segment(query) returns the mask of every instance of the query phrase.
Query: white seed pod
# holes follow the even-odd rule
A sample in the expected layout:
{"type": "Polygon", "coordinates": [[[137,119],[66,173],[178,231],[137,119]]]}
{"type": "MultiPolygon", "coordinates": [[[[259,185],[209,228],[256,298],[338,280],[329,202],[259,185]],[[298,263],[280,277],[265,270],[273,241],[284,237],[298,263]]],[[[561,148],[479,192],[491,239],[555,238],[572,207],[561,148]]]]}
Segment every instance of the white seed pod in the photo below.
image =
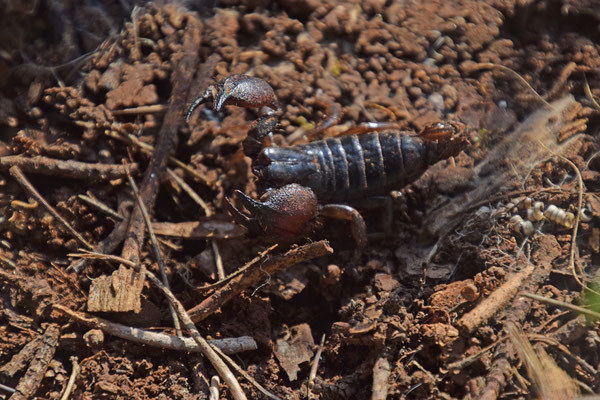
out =
{"type": "Polygon", "coordinates": [[[516,231],[526,236],[531,235],[535,231],[535,227],[531,221],[525,221],[521,216],[517,214],[512,216],[509,221],[511,228],[516,231]]]}
{"type": "Polygon", "coordinates": [[[586,208],[585,207],[581,209],[580,214],[580,220],[583,222],[589,222],[592,220],[593,216],[590,211],[586,208]]]}
{"type": "Polygon", "coordinates": [[[544,212],[544,216],[549,220],[553,222],[561,225],[568,228],[572,228],[574,225],[575,217],[573,213],[565,211],[565,210],[554,205],[550,205],[544,212]]]}
{"type": "Polygon", "coordinates": [[[533,199],[529,197],[527,197],[522,201],[521,206],[522,209],[527,209],[531,208],[533,203],[533,199]]]}
{"type": "Polygon", "coordinates": [[[533,216],[535,221],[539,221],[543,220],[544,216],[543,211],[544,213],[544,203],[540,201],[538,201],[533,204],[533,216]]]}
{"type": "Polygon", "coordinates": [[[535,228],[532,222],[530,221],[525,221],[521,224],[520,228],[523,235],[528,236],[534,233],[535,229],[535,228]]]}
{"type": "Polygon", "coordinates": [[[544,216],[543,212],[544,208],[544,204],[539,201],[534,203],[532,207],[527,209],[527,218],[531,221],[535,222],[543,220],[544,216]]]}
{"type": "Polygon", "coordinates": [[[488,218],[492,212],[492,211],[489,207],[485,206],[481,206],[475,213],[475,216],[482,219],[488,218]]]}
{"type": "Polygon", "coordinates": [[[520,231],[520,225],[524,222],[521,216],[517,214],[518,215],[514,215],[509,219],[509,223],[512,228],[517,231],[520,231]]]}
{"type": "Polygon", "coordinates": [[[544,216],[549,220],[554,222],[555,221],[560,210],[557,206],[556,206],[552,204],[546,208],[544,212],[544,216]]]}
{"type": "Polygon", "coordinates": [[[570,212],[566,212],[564,217],[562,221],[560,223],[564,226],[568,228],[572,228],[574,226],[575,222],[575,216],[574,214],[570,212]]]}
{"type": "Polygon", "coordinates": [[[518,212],[517,211],[515,204],[513,202],[509,202],[503,207],[503,211],[505,215],[505,216],[508,215],[518,212]]]}

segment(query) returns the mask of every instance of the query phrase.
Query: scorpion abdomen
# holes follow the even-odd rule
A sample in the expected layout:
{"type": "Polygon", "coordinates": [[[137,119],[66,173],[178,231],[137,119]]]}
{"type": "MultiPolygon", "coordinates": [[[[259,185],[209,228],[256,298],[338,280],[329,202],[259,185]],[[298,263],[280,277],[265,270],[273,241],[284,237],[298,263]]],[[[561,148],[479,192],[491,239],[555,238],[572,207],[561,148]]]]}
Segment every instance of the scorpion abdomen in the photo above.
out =
{"type": "Polygon", "coordinates": [[[380,193],[391,187],[401,187],[415,180],[433,163],[442,158],[437,156],[437,143],[417,136],[411,136],[398,132],[375,132],[359,135],[352,135],[326,139],[288,148],[268,147],[263,150],[253,165],[255,173],[266,187],[279,187],[291,183],[296,183],[311,188],[321,200],[334,199],[350,199],[367,195],[380,193]]]}

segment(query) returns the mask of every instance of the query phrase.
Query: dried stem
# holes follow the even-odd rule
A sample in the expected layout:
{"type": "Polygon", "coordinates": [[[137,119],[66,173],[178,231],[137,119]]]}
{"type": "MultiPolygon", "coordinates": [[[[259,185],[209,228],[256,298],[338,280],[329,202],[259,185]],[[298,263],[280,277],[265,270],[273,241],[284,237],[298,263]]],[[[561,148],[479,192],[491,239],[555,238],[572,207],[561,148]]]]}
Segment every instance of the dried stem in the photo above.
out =
{"type": "Polygon", "coordinates": [[[249,287],[256,284],[278,271],[292,266],[301,262],[333,253],[333,251],[326,240],[307,244],[291,250],[282,255],[275,256],[260,263],[254,264],[242,274],[235,277],[229,281],[222,287],[216,290],[212,295],[190,310],[189,311],[191,319],[196,322],[203,320],[222,306],[233,297],[239,294],[244,290],[249,287]]]}
{"type": "MultiPolygon", "coordinates": [[[[137,186],[131,176],[128,174],[128,180],[133,191],[137,204],[140,209],[150,237],[153,248],[163,284],[170,290],[170,287],[166,273],[163,259],[158,242],[153,230],[150,218],[142,200],[141,199],[137,186]]],[[[182,337],[181,327],[180,322],[172,305],[169,304],[169,308],[178,337],[182,337]]]]}
{"type": "Polygon", "coordinates": [[[70,396],[75,385],[75,381],[78,375],[80,370],[80,366],[78,363],[77,357],[71,357],[72,365],[73,365],[71,374],[63,395],[61,396],[61,400],[68,400],[70,396]]]}
{"type": "Polygon", "coordinates": [[[40,156],[36,156],[29,158],[18,155],[0,157],[0,170],[6,170],[14,166],[16,166],[26,173],[33,173],[51,176],[58,176],[76,179],[81,179],[94,181],[111,180],[125,177],[128,173],[136,173],[138,169],[138,164],[112,164],[88,163],[72,160],[61,160],[40,156]]]}
{"type": "MultiPolygon", "coordinates": [[[[80,323],[90,327],[100,329],[105,332],[123,339],[145,344],[149,346],[171,350],[193,352],[197,353],[201,351],[195,341],[191,338],[186,337],[182,338],[175,336],[143,329],[128,326],[117,323],[89,314],[82,312],[77,312],[59,304],[55,304],[53,309],[80,323]]],[[[248,336],[243,336],[236,338],[230,338],[210,340],[209,343],[218,348],[227,354],[233,354],[245,351],[257,350],[257,345],[253,338],[248,336]]]]}
{"type": "Polygon", "coordinates": [[[51,214],[66,227],[66,228],[78,241],[88,249],[93,249],[93,246],[88,242],[48,203],[26,178],[21,169],[17,166],[14,166],[9,169],[10,174],[14,177],[26,192],[44,206],[50,214],[51,214]]]}

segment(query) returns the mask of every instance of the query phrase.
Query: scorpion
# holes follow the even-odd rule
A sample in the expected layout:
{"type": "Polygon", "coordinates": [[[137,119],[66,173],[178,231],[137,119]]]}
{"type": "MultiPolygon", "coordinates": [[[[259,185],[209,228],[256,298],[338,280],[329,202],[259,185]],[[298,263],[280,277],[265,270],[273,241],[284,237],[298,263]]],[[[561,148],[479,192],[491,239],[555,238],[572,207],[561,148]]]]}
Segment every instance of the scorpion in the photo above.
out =
{"type": "Polygon", "coordinates": [[[259,234],[281,238],[294,238],[309,233],[318,217],[334,218],[350,221],[352,236],[360,248],[367,243],[367,229],[363,218],[357,210],[345,203],[371,196],[380,195],[392,189],[402,187],[416,180],[432,165],[441,160],[457,155],[468,143],[462,124],[455,122],[440,122],[429,125],[416,135],[397,130],[382,130],[383,124],[366,124],[360,134],[341,135],[290,147],[278,147],[271,144],[271,138],[278,125],[276,100],[273,88],[265,81],[256,77],[235,74],[227,77],[208,87],[205,92],[192,103],[186,114],[187,123],[196,108],[201,104],[211,101],[213,110],[218,113],[225,105],[234,105],[259,110],[259,117],[251,124],[247,137],[242,144],[244,154],[252,159],[252,170],[257,179],[259,201],[238,190],[234,192],[247,212],[240,211],[226,198],[225,205],[235,221],[246,227],[251,234],[259,234]]]}

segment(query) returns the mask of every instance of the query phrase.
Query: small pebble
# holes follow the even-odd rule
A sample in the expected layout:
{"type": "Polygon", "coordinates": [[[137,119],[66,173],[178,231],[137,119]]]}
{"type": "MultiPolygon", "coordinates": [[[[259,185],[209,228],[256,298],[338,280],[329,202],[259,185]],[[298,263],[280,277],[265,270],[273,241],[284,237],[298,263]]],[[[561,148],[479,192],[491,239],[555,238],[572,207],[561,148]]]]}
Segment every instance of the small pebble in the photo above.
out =
{"type": "Polygon", "coordinates": [[[443,96],[437,92],[433,92],[428,98],[428,100],[433,106],[437,111],[442,111],[445,109],[443,96]]]}

